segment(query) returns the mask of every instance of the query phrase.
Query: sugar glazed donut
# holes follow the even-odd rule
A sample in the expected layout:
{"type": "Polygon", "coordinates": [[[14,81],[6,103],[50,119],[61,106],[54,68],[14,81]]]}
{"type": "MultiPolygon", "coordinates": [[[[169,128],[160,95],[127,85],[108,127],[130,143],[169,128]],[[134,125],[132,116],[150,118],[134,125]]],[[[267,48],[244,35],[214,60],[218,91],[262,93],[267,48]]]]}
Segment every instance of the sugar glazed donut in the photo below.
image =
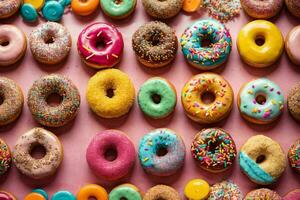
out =
{"type": "Polygon", "coordinates": [[[276,25],[268,21],[264,20],[255,20],[245,25],[240,31],[238,35],[237,42],[237,46],[240,56],[245,63],[251,66],[256,67],[262,68],[263,67],[267,67],[273,64],[278,60],[281,55],[283,51],[284,43],[283,37],[280,31],[276,25]]]}
{"type": "Polygon", "coordinates": [[[98,177],[105,180],[117,180],[122,178],[126,176],[130,171],[134,165],[136,156],[135,148],[132,142],[126,134],[120,131],[114,130],[106,130],[101,132],[94,136],[87,149],[86,156],[87,161],[89,166],[94,174],[98,177]],[[108,157],[109,154],[115,155],[115,157],[108,157]]]}
{"type": "Polygon", "coordinates": [[[189,64],[199,69],[206,70],[210,70],[215,68],[219,66],[225,62],[228,58],[231,51],[232,45],[232,41],[231,36],[227,28],[222,24],[215,20],[199,20],[187,28],[182,35],[180,42],[184,56],[189,64]],[[204,43],[206,40],[210,44],[206,47],[204,43]]]}
{"type": "Polygon", "coordinates": [[[122,19],[126,18],[134,12],[136,6],[137,0],[129,0],[119,1],[105,0],[101,0],[100,3],[102,9],[105,14],[110,17],[114,19],[122,19]]]}
{"type": "Polygon", "coordinates": [[[71,49],[72,42],[70,33],[64,26],[58,23],[52,22],[48,22],[41,25],[37,28],[32,31],[30,35],[29,40],[30,48],[34,58],[38,61],[45,64],[56,64],[62,62],[68,55],[71,49]]]}
{"type": "Polygon", "coordinates": [[[169,186],[163,185],[156,185],[148,190],[145,194],[143,198],[143,200],[156,200],[160,199],[169,200],[182,200],[182,199],[177,191],[173,188],[169,186]]]}
{"type": "Polygon", "coordinates": [[[228,181],[224,181],[215,184],[211,187],[210,194],[207,200],[218,200],[222,199],[227,200],[243,200],[243,195],[239,187],[234,183],[228,181]]]}
{"type": "Polygon", "coordinates": [[[194,76],[187,82],[182,90],[181,94],[181,98],[182,104],[186,113],[188,117],[195,121],[200,123],[207,124],[214,123],[223,119],[229,114],[233,106],[233,91],[230,85],[224,78],[219,75],[212,73],[203,73],[194,76]],[[207,94],[215,96],[213,102],[205,103],[202,101],[202,97],[207,94]]]}
{"type": "Polygon", "coordinates": [[[157,21],[153,21],[143,25],[133,34],[132,41],[132,46],[135,53],[138,59],[141,63],[147,67],[154,67],[152,68],[162,67],[168,65],[172,61],[173,61],[176,55],[178,47],[178,41],[174,30],[166,24],[162,22],[157,21]]]}
{"type": "Polygon", "coordinates": [[[235,159],[236,155],[236,148],[235,143],[229,133],[222,129],[214,128],[210,128],[208,129],[204,129],[198,133],[195,136],[191,146],[191,150],[192,156],[197,162],[202,169],[212,172],[220,172],[224,171],[230,167],[233,163],[235,159]]]}
{"type": "Polygon", "coordinates": [[[144,8],[148,14],[154,18],[159,19],[166,19],[174,17],[176,15],[181,11],[183,3],[183,0],[168,0],[164,1],[156,0],[142,0],[142,3],[144,8]]]}
{"type": "Polygon", "coordinates": [[[300,2],[297,0],[285,0],[285,3],[287,7],[290,12],[291,13],[296,17],[300,18],[300,2]]]}
{"type": "Polygon", "coordinates": [[[285,155],[280,145],[275,141],[270,138],[263,135],[256,135],[248,139],[245,144],[241,147],[239,155],[239,164],[243,172],[248,176],[250,180],[260,185],[269,185],[275,182],[283,173],[286,167],[286,162],[285,155]]]}
{"type": "Polygon", "coordinates": [[[52,127],[58,127],[62,126],[66,124],[75,118],[79,109],[80,105],[80,95],[78,90],[71,80],[61,75],[55,74],[52,74],[41,77],[38,81],[37,79],[28,91],[28,97],[27,101],[29,109],[32,115],[37,122],[45,126],[52,127]],[[61,102],[57,105],[53,106],[48,104],[47,101],[48,97],[53,94],[58,94],[61,98],[61,102]]]}
{"type": "Polygon", "coordinates": [[[142,200],[142,196],[140,190],[135,186],[131,184],[123,184],[114,188],[109,194],[109,199],[112,200],[120,200],[124,199],[131,200],[142,200]]]}
{"type": "Polygon", "coordinates": [[[260,188],[262,189],[257,189],[252,191],[248,193],[244,199],[245,200],[252,200],[256,199],[267,200],[282,200],[282,199],[278,193],[269,189],[265,188],[260,188]]]}
{"type": "Polygon", "coordinates": [[[13,161],[18,170],[23,174],[31,178],[36,179],[40,179],[48,177],[52,175],[56,172],[62,161],[63,157],[63,149],[62,145],[57,137],[52,133],[42,128],[34,128],[22,135],[17,141],[15,147],[13,151],[13,161]],[[42,146],[46,152],[43,158],[37,159],[31,156],[32,149],[37,146],[42,146]]]}
{"type": "Polygon", "coordinates": [[[0,138],[0,176],[6,173],[10,167],[11,165],[11,152],[7,144],[0,138]]]}
{"type": "Polygon", "coordinates": [[[289,92],[287,102],[289,112],[293,117],[295,119],[298,121],[300,121],[300,83],[299,81],[289,92]]]}
{"type": "Polygon", "coordinates": [[[110,68],[114,66],[119,63],[122,55],[124,45],[122,36],[118,29],[112,25],[105,23],[95,23],[90,25],[83,29],[78,38],[77,45],[78,51],[81,58],[83,62],[89,66],[97,69],[104,68],[110,68]]]}
{"type": "Polygon", "coordinates": [[[300,53],[298,50],[298,48],[300,44],[300,26],[297,26],[292,29],[291,29],[286,37],[285,43],[285,47],[287,54],[289,58],[294,64],[299,65],[300,65],[300,53]]]}
{"type": "Polygon", "coordinates": [[[98,200],[108,200],[108,195],[105,189],[105,188],[102,187],[98,185],[94,184],[89,184],[87,185],[86,185],[81,188],[80,189],[77,195],[77,200],[89,200],[89,198],[96,198],[98,200]]]}
{"type": "Polygon", "coordinates": [[[238,96],[238,107],[241,114],[245,119],[253,123],[260,124],[267,124],[272,122],[279,118],[283,110],[284,106],[284,97],[281,88],[276,84],[268,79],[264,78],[260,78],[246,83],[240,90],[238,96]]]}
{"type": "Polygon", "coordinates": [[[105,69],[107,70],[102,70],[95,74],[89,81],[87,87],[86,97],[89,105],[92,110],[99,116],[105,118],[117,118],[122,116],[129,112],[130,109],[133,105],[135,98],[135,91],[134,86],[132,82],[129,78],[127,74],[117,69],[105,69]]]}
{"type": "Polygon", "coordinates": [[[291,168],[297,172],[300,173],[300,139],[298,139],[289,149],[288,154],[288,158],[291,168]]]}
{"type": "Polygon", "coordinates": [[[3,102],[0,106],[0,126],[8,124],[14,121],[18,118],[22,111],[24,102],[23,92],[22,91],[18,84],[12,80],[5,77],[0,77],[0,96],[3,102]]]}
{"type": "Polygon", "coordinates": [[[0,19],[8,18],[9,17],[16,13],[19,9],[20,6],[22,2],[21,0],[8,0],[4,1],[0,1],[0,19]]]}
{"type": "Polygon", "coordinates": [[[13,195],[8,192],[4,191],[0,191],[0,199],[3,200],[17,200],[13,195]]]}
{"type": "Polygon", "coordinates": [[[0,66],[5,66],[13,64],[20,60],[24,55],[26,51],[27,45],[27,40],[25,34],[17,27],[13,25],[0,25],[0,66]]]}
{"type": "Polygon", "coordinates": [[[300,199],[300,189],[296,189],[291,191],[283,197],[283,200],[295,200],[300,199]]]}
{"type": "Polygon", "coordinates": [[[267,19],[272,17],[278,14],[281,10],[283,6],[284,2],[284,0],[269,0],[265,1],[249,0],[241,0],[241,3],[242,7],[246,13],[250,16],[254,18],[263,19],[267,19]]]}
{"type": "Polygon", "coordinates": [[[184,164],[185,156],[185,146],[182,138],[173,131],[169,129],[163,128],[165,129],[156,129],[147,134],[143,136],[139,143],[139,157],[140,163],[145,171],[150,174],[157,176],[169,176],[175,173],[180,169],[181,169],[184,164]]]}

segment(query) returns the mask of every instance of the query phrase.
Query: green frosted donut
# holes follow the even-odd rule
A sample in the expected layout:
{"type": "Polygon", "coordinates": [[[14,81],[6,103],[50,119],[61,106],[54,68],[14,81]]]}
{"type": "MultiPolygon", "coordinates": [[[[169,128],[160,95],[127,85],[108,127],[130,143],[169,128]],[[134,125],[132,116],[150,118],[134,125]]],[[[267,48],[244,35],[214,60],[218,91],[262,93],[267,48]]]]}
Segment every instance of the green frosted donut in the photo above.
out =
{"type": "Polygon", "coordinates": [[[126,17],[130,15],[135,8],[136,4],[136,0],[101,0],[100,2],[102,10],[104,11],[104,13],[113,18],[121,19],[126,17]]]}
{"type": "Polygon", "coordinates": [[[135,189],[134,190],[134,186],[124,184],[124,185],[119,186],[112,190],[109,195],[109,200],[118,200],[122,199],[131,200],[142,200],[141,194],[135,189]]]}
{"type": "Polygon", "coordinates": [[[157,119],[163,118],[169,115],[174,109],[177,101],[176,98],[176,92],[174,87],[166,80],[162,78],[156,77],[155,77],[146,81],[141,87],[138,94],[138,103],[140,108],[144,114],[152,118],[157,119]]]}

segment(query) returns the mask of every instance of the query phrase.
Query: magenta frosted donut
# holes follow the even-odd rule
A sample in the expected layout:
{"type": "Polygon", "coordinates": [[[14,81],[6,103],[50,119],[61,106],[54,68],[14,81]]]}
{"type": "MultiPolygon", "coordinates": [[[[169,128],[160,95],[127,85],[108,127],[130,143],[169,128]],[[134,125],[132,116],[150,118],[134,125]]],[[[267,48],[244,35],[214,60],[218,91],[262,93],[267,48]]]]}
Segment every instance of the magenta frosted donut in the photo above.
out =
{"type": "Polygon", "coordinates": [[[278,14],[282,8],[283,6],[284,0],[241,0],[241,4],[245,12],[250,16],[254,18],[263,19],[267,19],[272,17],[278,14]]]}
{"type": "Polygon", "coordinates": [[[96,176],[102,179],[107,180],[117,180],[122,178],[128,174],[134,165],[136,156],[136,152],[133,144],[129,137],[122,132],[117,130],[105,130],[95,135],[87,149],[86,156],[87,161],[90,168],[96,176]]]}
{"type": "Polygon", "coordinates": [[[99,69],[102,68],[110,68],[114,66],[120,62],[121,57],[123,50],[124,45],[122,36],[120,32],[112,25],[105,23],[95,23],[90,25],[83,29],[78,38],[77,45],[79,54],[84,63],[91,67],[99,69]]]}
{"type": "Polygon", "coordinates": [[[300,189],[296,189],[291,191],[283,197],[283,200],[296,200],[300,199],[300,189]]]}

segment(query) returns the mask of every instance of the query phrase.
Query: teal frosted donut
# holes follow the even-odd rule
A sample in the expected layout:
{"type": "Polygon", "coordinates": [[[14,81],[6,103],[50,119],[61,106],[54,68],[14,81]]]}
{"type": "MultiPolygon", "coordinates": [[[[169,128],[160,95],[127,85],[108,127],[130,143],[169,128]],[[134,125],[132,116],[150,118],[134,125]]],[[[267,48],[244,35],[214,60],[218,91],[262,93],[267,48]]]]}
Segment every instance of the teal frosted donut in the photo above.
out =
{"type": "Polygon", "coordinates": [[[103,10],[105,14],[112,18],[118,19],[122,19],[128,17],[134,10],[136,6],[136,0],[101,0],[100,2],[102,10],[103,10]]]}
{"type": "Polygon", "coordinates": [[[49,21],[53,21],[55,22],[60,21],[64,13],[64,7],[59,2],[55,1],[47,1],[42,9],[42,13],[45,19],[49,21]]]}
{"type": "Polygon", "coordinates": [[[157,119],[163,118],[168,116],[168,115],[172,113],[176,105],[177,100],[176,95],[175,87],[169,82],[165,79],[159,77],[155,77],[146,81],[141,87],[138,94],[138,103],[140,108],[144,114],[152,118],[157,119]]]}
{"type": "Polygon", "coordinates": [[[119,186],[118,186],[112,190],[109,194],[109,200],[120,200],[124,199],[129,200],[142,200],[142,197],[140,193],[138,188],[131,184],[124,184],[119,186]]]}
{"type": "Polygon", "coordinates": [[[182,47],[182,51],[184,56],[191,65],[197,68],[204,70],[210,70],[219,66],[224,63],[227,59],[231,51],[232,43],[231,35],[225,26],[217,21],[213,20],[201,20],[196,22],[186,29],[182,35],[180,42],[182,47]],[[205,40],[207,44],[208,42],[208,46],[205,46],[205,40]]]}
{"type": "Polygon", "coordinates": [[[158,176],[167,176],[171,175],[175,173],[183,166],[185,158],[185,146],[183,141],[180,136],[173,131],[169,129],[164,128],[162,129],[156,129],[145,135],[141,140],[139,146],[139,159],[142,166],[147,173],[158,176]]]}
{"type": "Polygon", "coordinates": [[[247,120],[254,123],[261,124],[265,124],[270,123],[277,119],[280,115],[284,107],[284,97],[282,91],[278,85],[268,79],[264,78],[260,78],[247,83],[240,89],[238,99],[238,105],[241,115],[247,120]]]}
{"type": "Polygon", "coordinates": [[[38,14],[36,10],[31,4],[26,3],[21,6],[20,13],[22,17],[24,20],[25,21],[30,22],[34,22],[38,20],[38,14]]]}

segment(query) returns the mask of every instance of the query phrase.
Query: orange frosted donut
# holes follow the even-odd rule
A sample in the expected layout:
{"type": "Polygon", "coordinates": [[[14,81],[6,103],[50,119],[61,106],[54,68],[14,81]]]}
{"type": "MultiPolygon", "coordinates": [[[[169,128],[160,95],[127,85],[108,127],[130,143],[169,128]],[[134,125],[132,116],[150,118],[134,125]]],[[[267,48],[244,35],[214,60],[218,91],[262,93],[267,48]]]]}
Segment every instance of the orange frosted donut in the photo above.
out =
{"type": "Polygon", "coordinates": [[[183,1],[183,5],[182,9],[186,12],[193,12],[197,11],[201,6],[202,8],[203,2],[203,0],[185,0],[183,1]]]}
{"type": "Polygon", "coordinates": [[[102,187],[98,185],[94,184],[89,184],[81,188],[77,195],[77,200],[88,200],[92,197],[96,199],[97,200],[108,200],[108,195],[105,189],[102,187]]]}
{"type": "Polygon", "coordinates": [[[82,16],[86,16],[92,14],[97,8],[99,4],[99,0],[72,0],[71,5],[72,11],[77,14],[82,16]]]}

